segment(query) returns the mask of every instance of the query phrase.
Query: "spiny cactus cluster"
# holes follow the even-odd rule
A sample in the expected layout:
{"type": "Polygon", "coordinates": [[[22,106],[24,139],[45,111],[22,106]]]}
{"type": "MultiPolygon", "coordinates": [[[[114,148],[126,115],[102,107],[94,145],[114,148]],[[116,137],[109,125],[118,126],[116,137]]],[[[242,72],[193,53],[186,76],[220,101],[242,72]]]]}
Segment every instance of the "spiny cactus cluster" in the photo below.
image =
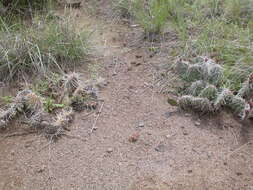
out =
{"type": "Polygon", "coordinates": [[[61,135],[67,128],[72,121],[74,114],[73,110],[80,111],[86,109],[96,109],[98,103],[94,100],[97,98],[97,88],[104,84],[104,80],[101,79],[82,82],[79,74],[75,73],[71,73],[63,76],[61,81],[62,85],[54,84],[60,87],[58,89],[61,93],[60,99],[60,103],[64,103],[65,107],[57,114],[51,119],[50,115],[44,110],[43,104],[45,99],[31,90],[24,90],[19,92],[14,100],[14,102],[8,105],[6,110],[0,111],[0,128],[6,128],[10,122],[19,116],[25,115],[25,121],[29,126],[33,128],[42,130],[46,136],[57,137],[61,135]],[[91,96],[93,98],[91,104],[90,101],[91,96]]]}
{"type": "Polygon", "coordinates": [[[16,118],[19,114],[22,114],[30,112],[30,113],[34,113],[42,109],[43,105],[42,100],[42,98],[37,95],[30,90],[24,90],[20,92],[19,92],[16,97],[13,103],[10,104],[6,110],[1,112],[0,115],[0,128],[5,127],[9,124],[9,122],[16,118]]]}
{"type": "Polygon", "coordinates": [[[179,107],[185,110],[191,110],[204,113],[214,113],[222,109],[222,107],[229,107],[232,111],[243,119],[247,119],[253,116],[252,109],[253,111],[253,74],[251,74],[246,82],[242,86],[238,93],[235,96],[228,88],[222,88],[223,76],[223,69],[220,65],[216,64],[213,60],[206,57],[199,57],[195,59],[195,64],[192,64],[186,61],[180,60],[176,62],[175,68],[177,73],[185,80],[190,83],[189,87],[186,90],[186,94],[179,98],[178,103],[179,107]]]}
{"type": "Polygon", "coordinates": [[[61,96],[61,101],[66,104],[72,106],[75,111],[81,111],[85,109],[96,109],[97,105],[97,102],[96,102],[98,95],[99,88],[104,86],[105,85],[105,81],[103,78],[99,78],[95,80],[89,80],[83,81],[80,79],[80,75],[75,73],[71,73],[71,74],[65,76],[63,80],[63,84],[64,88],[63,92],[61,96]]]}
{"type": "Polygon", "coordinates": [[[42,129],[45,133],[47,135],[52,134],[55,136],[62,134],[63,129],[65,129],[72,119],[73,117],[73,113],[72,108],[64,109],[59,113],[58,113],[53,121],[44,121],[44,120],[43,116],[47,114],[43,111],[43,98],[37,95],[33,92],[30,90],[24,90],[20,92],[19,92],[16,97],[13,103],[10,104],[6,110],[1,112],[0,115],[0,128],[2,128],[7,127],[10,122],[16,118],[23,115],[26,121],[24,122],[26,123],[30,126],[36,129],[42,129]]]}

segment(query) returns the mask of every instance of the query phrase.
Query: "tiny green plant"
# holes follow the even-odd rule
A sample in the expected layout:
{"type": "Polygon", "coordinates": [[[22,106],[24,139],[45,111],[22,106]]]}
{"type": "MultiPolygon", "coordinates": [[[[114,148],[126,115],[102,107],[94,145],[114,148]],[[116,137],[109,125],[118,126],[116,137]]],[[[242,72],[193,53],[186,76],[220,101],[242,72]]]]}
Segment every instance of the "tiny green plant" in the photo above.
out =
{"type": "Polygon", "coordinates": [[[11,96],[4,96],[0,97],[0,98],[3,102],[5,104],[9,104],[13,102],[13,97],[11,96]]]}
{"type": "Polygon", "coordinates": [[[59,104],[55,103],[55,101],[51,98],[46,98],[46,99],[43,104],[44,106],[45,111],[50,113],[54,111],[56,109],[63,108],[66,106],[63,104],[59,104]]]}

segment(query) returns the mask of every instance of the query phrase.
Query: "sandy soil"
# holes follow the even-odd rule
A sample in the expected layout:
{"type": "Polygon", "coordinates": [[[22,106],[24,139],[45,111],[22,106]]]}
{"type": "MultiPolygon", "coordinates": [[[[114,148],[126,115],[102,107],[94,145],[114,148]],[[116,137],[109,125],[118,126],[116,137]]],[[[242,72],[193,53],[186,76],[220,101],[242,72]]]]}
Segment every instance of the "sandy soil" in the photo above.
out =
{"type": "Polygon", "coordinates": [[[157,93],[158,88],[154,83],[156,74],[159,70],[158,64],[170,63],[165,53],[161,52],[153,56],[145,47],[132,46],[128,44],[136,44],[137,29],[123,25],[109,23],[97,18],[88,17],[77,12],[76,19],[80,26],[85,26],[95,31],[91,38],[97,57],[93,59],[91,68],[97,68],[98,74],[106,78],[108,82],[107,87],[101,91],[99,99],[104,99],[104,103],[100,103],[101,111],[98,118],[98,113],[87,116],[86,111],[77,115],[68,135],[55,143],[47,144],[50,142],[42,136],[32,135],[4,138],[6,134],[11,133],[19,127],[14,126],[0,135],[0,189],[5,190],[139,190],[191,190],[253,190],[253,151],[252,138],[253,134],[252,123],[241,123],[232,118],[229,114],[223,113],[214,118],[200,118],[194,115],[179,112],[177,108],[169,105],[166,100],[167,96],[157,93]],[[97,117],[95,129],[90,135],[91,129],[97,117]],[[130,142],[131,137],[136,137],[137,142],[130,142]]]}

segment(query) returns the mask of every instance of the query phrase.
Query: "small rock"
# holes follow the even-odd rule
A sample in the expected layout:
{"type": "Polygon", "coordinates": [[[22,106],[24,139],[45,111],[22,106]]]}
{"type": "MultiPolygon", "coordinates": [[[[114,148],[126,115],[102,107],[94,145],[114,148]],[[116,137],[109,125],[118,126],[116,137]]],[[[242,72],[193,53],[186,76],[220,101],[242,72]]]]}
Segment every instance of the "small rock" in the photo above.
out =
{"type": "Polygon", "coordinates": [[[151,135],[153,134],[149,131],[148,130],[147,135],[151,135]]]}
{"type": "Polygon", "coordinates": [[[28,148],[32,145],[30,144],[25,144],[24,147],[26,148],[28,148]]]}
{"type": "Polygon", "coordinates": [[[45,171],[46,167],[44,164],[42,167],[37,170],[37,173],[41,173],[45,171]]]}
{"type": "Polygon", "coordinates": [[[112,148],[108,148],[107,151],[107,153],[112,153],[113,151],[113,149],[112,148]]]}
{"type": "Polygon", "coordinates": [[[129,142],[134,142],[138,141],[138,140],[140,136],[140,134],[139,133],[136,133],[132,134],[129,138],[129,142]]]}
{"type": "Polygon", "coordinates": [[[186,112],[185,117],[190,117],[192,115],[188,113],[187,114],[186,112]]]}
{"type": "Polygon", "coordinates": [[[183,136],[184,134],[185,136],[189,134],[187,132],[183,132],[183,136]]]}
{"type": "Polygon", "coordinates": [[[172,114],[175,112],[173,112],[167,111],[169,112],[165,112],[164,115],[167,119],[168,118],[174,115],[172,114]]]}
{"type": "Polygon", "coordinates": [[[10,153],[12,154],[10,155],[14,155],[15,153],[15,151],[13,149],[10,153]]]}
{"type": "Polygon", "coordinates": [[[131,66],[127,66],[127,71],[131,71],[132,69],[132,67],[131,66]]]}
{"type": "Polygon", "coordinates": [[[195,121],[195,126],[200,126],[201,124],[201,123],[197,121],[196,123],[195,121]]]}
{"type": "Polygon", "coordinates": [[[130,64],[134,66],[136,66],[136,67],[141,65],[141,63],[139,62],[132,61],[130,64]]]}
{"type": "Polygon", "coordinates": [[[238,176],[241,176],[243,174],[240,172],[236,172],[237,177],[238,176]]]}
{"type": "Polygon", "coordinates": [[[97,130],[99,128],[97,127],[93,127],[93,130],[97,130]]]}
{"type": "Polygon", "coordinates": [[[192,173],[194,171],[190,170],[187,170],[188,173],[192,173]]]}
{"type": "Polygon", "coordinates": [[[138,125],[138,127],[142,127],[141,128],[145,126],[144,123],[145,122],[140,122],[138,125]]]}
{"type": "Polygon", "coordinates": [[[161,144],[156,147],[155,148],[156,151],[159,152],[164,152],[165,150],[165,145],[161,144]]]}
{"type": "Polygon", "coordinates": [[[142,55],[136,55],[136,57],[137,59],[142,58],[142,55]]]}
{"type": "Polygon", "coordinates": [[[145,82],[144,81],[144,86],[149,87],[151,85],[149,83],[145,82]]]}

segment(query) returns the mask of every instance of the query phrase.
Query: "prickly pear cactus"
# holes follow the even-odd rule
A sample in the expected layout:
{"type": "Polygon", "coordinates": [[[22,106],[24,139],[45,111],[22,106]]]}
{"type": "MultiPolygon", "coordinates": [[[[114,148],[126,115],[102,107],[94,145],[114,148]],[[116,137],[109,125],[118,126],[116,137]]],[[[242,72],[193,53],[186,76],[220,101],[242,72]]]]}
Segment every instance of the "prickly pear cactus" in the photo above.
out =
{"type": "Polygon", "coordinates": [[[232,111],[243,119],[253,117],[253,74],[251,74],[246,82],[242,86],[238,93],[235,96],[228,88],[221,88],[223,80],[223,69],[220,65],[216,64],[214,60],[203,57],[197,57],[195,60],[195,64],[190,64],[192,63],[186,61],[180,60],[176,63],[175,69],[178,74],[186,81],[190,84],[186,91],[186,94],[179,98],[178,103],[179,107],[185,110],[191,110],[204,113],[213,113],[218,111],[224,107],[229,107],[232,111]]]}

